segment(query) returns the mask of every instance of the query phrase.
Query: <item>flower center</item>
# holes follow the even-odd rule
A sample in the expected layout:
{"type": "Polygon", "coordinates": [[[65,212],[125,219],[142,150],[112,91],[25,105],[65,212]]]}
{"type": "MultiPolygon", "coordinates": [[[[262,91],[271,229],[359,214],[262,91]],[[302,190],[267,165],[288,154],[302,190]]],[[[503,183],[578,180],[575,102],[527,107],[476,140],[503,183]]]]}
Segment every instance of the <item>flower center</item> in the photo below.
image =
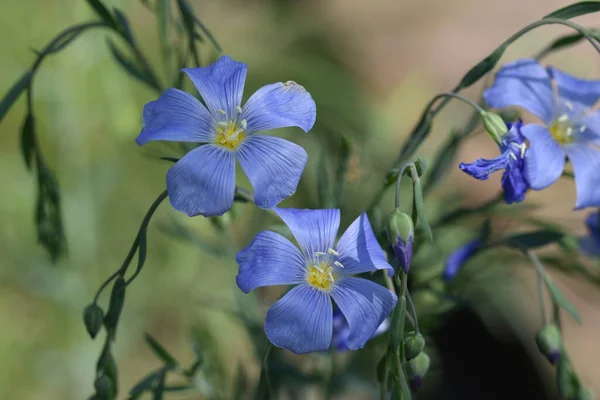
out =
{"type": "MultiPolygon", "coordinates": [[[[239,105],[236,109],[237,115],[232,119],[225,118],[225,120],[217,122],[217,134],[215,139],[215,143],[230,150],[236,150],[246,136],[245,131],[247,127],[247,123],[245,118],[238,122],[237,116],[241,113],[241,108],[239,105]]],[[[226,112],[223,110],[217,110],[221,115],[226,117],[226,112]]]]}
{"type": "Polygon", "coordinates": [[[334,271],[333,267],[322,261],[317,265],[313,265],[309,266],[308,270],[307,281],[312,286],[322,290],[329,290],[335,280],[334,271]]]}
{"type": "Polygon", "coordinates": [[[549,130],[554,139],[559,143],[564,145],[570,143],[574,140],[574,129],[566,114],[563,114],[557,119],[548,126],[549,130]]]}

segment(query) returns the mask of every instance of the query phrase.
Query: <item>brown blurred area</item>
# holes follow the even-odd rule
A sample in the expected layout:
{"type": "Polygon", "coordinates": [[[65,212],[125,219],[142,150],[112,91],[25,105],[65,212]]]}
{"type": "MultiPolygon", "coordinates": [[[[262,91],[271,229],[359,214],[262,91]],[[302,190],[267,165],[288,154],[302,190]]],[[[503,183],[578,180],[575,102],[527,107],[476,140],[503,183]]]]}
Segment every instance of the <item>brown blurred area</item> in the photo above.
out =
{"type": "MultiPolygon", "coordinates": [[[[104,36],[97,33],[83,39],[72,49],[48,62],[47,70],[38,77],[37,106],[43,114],[44,143],[63,184],[70,255],[54,274],[41,249],[30,250],[35,243],[32,219],[34,196],[33,181],[20,158],[17,134],[24,108],[22,103],[0,124],[0,177],[5,188],[0,204],[0,246],[4,259],[1,263],[0,306],[5,333],[0,333],[0,359],[28,365],[12,369],[6,364],[0,376],[0,398],[37,399],[78,399],[91,391],[95,358],[100,350],[100,342],[91,342],[83,330],[80,313],[101,281],[121,263],[146,208],[163,186],[166,166],[150,159],[132,142],[139,130],[141,107],[156,96],[127,79],[117,67],[102,67],[112,62],[104,46],[104,36]],[[68,280],[53,291],[45,286],[60,279],[68,280]],[[27,278],[16,278],[15,268],[26,271],[27,278]],[[99,55],[92,48],[103,48],[99,55]]],[[[518,29],[571,2],[554,0],[504,1],[466,0],[292,0],[285,2],[300,34],[279,21],[272,2],[254,0],[189,0],[228,55],[254,65],[277,64],[282,52],[297,36],[315,31],[324,36],[363,98],[370,118],[365,147],[359,150],[364,179],[379,178],[390,165],[410,128],[415,124],[423,107],[436,93],[451,90],[467,70],[518,29]]],[[[150,251],[148,264],[125,311],[129,322],[120,327],[121,389],[123,393],[158,363],[143,344],[143,331],[150,331],[184,359],[189,358],[188,331],[198,320],[213,331],[215,346],[228,352],[238,362],[252,364],[246,351],[248,343],[234,322],[217,312],[193,307],[204,292],[228,297],[234,288],[235,264],[212,259],[187,246],[153,232],[151,238],[156,244],[150,251]]],[[[83,2],[55,0],[26,0],[14,5],[3,4],[0,19],[0,48],[5,54],[0,76],[0,94],[31,64],[30,47],[40,48],[50,37],[71,23],[91,18],[92,14],[83,2]]],[[[565,295],[579,308],[584,323],[580,326],[565,316],[566,343],[581,379],[600,394],[600,290],[583,281],[553,273],[565,295]]],[[[528,194],[528,202],[541,205],[534,212],[583,235],[586,211],[574,212],[575,189],[572,181],[563,180],[542,192],[528,194]]],[[[546,378],[552,371],[535,349],[533,337],[539,324],[534,269],[522,268],[515,277],[523,283],[519,296],[525,303],[518,309],[520,326],[513,326],[546,378]]],[[[455,170],[431,196],[440,204],[458,191],[467,203],[480,203],[497,193],[499,175],[481,183],[455,170]]],[[[600,71],[599,57],[586,42],[549,57],[546,61],[581,77],[598,78],[600,71]]],[[[430,158],[452,127],[460,127],[470,110],[463,104],[451,104],[435,122],[433,133],[418,154],[430,158]]],[[[134,0],[106,2],[121,7],[130,17],[144,49],[150,49],[156,39],[155,22],[150,14],[134,0]]],[[[509,48],[502,61],[529,56],[568,28],[551,26],[532,31],[509,48]]],[[[483,134],[470,139],[457,156],[465,161],[494,156],[496,146],[483,134]]],[[[583,25],[599,25],[598,14],[576,19],[583,25]]],[[[158,215],[165,219],[180,217],[165,204],[158,215]]],[[[483,87],[481,83],[463,93],[475,100],[483,87]]],[[[207,229],[208,223],[196,220],[186,223],[199,229],[207,229]]],[[[237,364],[224,367],[232,372],[237,364]]]]}

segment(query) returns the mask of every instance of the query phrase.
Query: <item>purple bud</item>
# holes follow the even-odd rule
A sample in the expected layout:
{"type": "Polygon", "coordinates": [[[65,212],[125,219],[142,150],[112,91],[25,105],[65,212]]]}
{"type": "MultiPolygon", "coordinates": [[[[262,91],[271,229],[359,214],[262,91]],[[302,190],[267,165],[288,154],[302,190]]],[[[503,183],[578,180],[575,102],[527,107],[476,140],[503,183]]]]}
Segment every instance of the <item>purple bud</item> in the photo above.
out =
{"type": "Polygon", "coordinates": [[[560,358],[561,354],[561,348],[562,342],[560,330],[553,324],[547,324],[540,329],[536,336],[536,343],[541,354],[545,356],[552,365],[556,364],[560,358]]]}
{"type": "Polygon", "coordinates": [[[414,226],[411,217],[397,209],[388,216],[386,229],[389,241],[392,246],[393,251],[405,273],[408,273],[410,269],[412,257],[414,230],[414,226]]]}

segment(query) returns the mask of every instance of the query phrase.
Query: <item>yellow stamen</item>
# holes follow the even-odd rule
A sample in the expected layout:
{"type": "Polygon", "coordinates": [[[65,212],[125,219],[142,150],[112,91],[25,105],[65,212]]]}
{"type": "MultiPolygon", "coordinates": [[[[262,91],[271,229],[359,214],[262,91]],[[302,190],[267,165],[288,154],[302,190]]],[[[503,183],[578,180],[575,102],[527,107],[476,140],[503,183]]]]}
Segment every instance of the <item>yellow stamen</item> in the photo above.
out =
{"type": "Polygon", "coordinates": [[[559,116],[559,118],[549,125],[549,130],[555,140],[561,144],[566,144],[571,142],[574,140],[573,129],[566,115],[559,116]]]}
{"type": "Polygon", "coordinates": [[[329,248],[328,251],[328,253],[336,256],[339,256],[339,253],[332,248],[329,248]]]}
{"type": "Polygon", "coordinates": [[[321,290],[329,290],[335,281],[335,277],[333,268],[325,262],[321,262],[318,266],[316,265],[310,265],[308,269],[308,273],[306,279],[308,284],[312,286],[321,290]]]}
{"type": "Polygon", "coordinates": [[[223,121],[217,123],[217,136],[214,142],[230,150],[234,150],[238,147],[245,137],[245,132],[243,127],[238,126],[237,121],[229,121],[227,122],[223,121]]]}

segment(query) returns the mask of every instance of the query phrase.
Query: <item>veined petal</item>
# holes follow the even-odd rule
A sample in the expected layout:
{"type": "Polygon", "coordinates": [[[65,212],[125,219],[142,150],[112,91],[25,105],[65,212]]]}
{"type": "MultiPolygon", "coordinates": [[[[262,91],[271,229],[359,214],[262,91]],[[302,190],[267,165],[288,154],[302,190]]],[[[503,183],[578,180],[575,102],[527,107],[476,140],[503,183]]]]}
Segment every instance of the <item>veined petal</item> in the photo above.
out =
{"type": "Polygon", "coordinates": [[[549,186],[558,180],[564,170],[565,160],[565,152],[558,142],[553,138],[547,128],[541,125],[535,124],[523,125],[521,129],[522,134],[529,140],[529,146],[525,153],[524,160],[524,168],[525,176],[531,188],[535,190],[540,190],[549,186]]]}
{"type": "Polygon", "coordinates": [[[529,186],[527,182],[522,169],[517,166],[512,167],[508,167],[505,171],[502,177],[501,182],[504,192],[504,197],[507,204],[517,203],[522,202],[525,198],[526,193],[529,188],[529,186]]]}
{"type": "Polygon", "coordinates": [[[576,105],[581,104],[580,111],[585,111],[585,109],[593,107],[600,99],[600,80],[587,80],[575,77],[559,70],[553,67],[548,67],[547,69],[550,76],[555,80],[559,97],[570,102],[577,109],[576,105]]]}
{"type": "Polygon", "coordinates": [[[324,252],[333,247],[339,226],[340,218],[340,213],[339,209],[322,209],[316,210],[310,209],[274,208],[274,210],[282,219],[289,228],[296,239],[305,256],[310,258],[317,252],[324,252]]]}
{"type": "Polygon", "coordinates": [[[489,107],[494,108],[502,108],[512,106],[519,106],[538,116],[542,121],[548,124],[555,118],[555,111],[554,96],[549,76],[547,72],[538,62],[533,59],[522,59],[504,65],[496,74],[494,83],[489,89],[485,90],[483,96],[489,107]]]}
{"type": "Polygon", "coordinates": [[[136,141],[140,146],[152,140],[179,141],[184,142],[208,142],[214,137],[215,133],[213,118],[201,102],[191,95],[178,89],[171,88],[164,91],[159,98],[146,104],[143,111],[143,128],[136,141]]]}
{"type": "Polygon", "coordinates": [[[307,153],[303,148],[287,140],[277,137],[258,135],[253,135],[246,138],[238,150],[237,155],[242,168],[248,177],[254,189],[254,197],[256,205],[261,208],[270,209],[295,192],[307,160],[307,153]]]}
{"type": "Polygon", "coordinates": [[[216,116],[219,115],[219,110],[225,111],[227,119],[232,119],[236,112],[236,107],[241,106],[243,92],[247,71],[247,65],[232,59],[228,56],[224,55],[214,63],[206,67],[186,68],[182,69],[190,78],[204,100],[211,113],[216,116]]]}
{"type": "Polygon", "coordinates": [[[288,240],[279,234],[271,231],[263,231],[256,236],[250,245],[237,254],[236,259],[239,265],[239,272],[236,278],[237,285],[243,292],[248,293],[256,288],[265,286],[295,284],[303,282],[306,274],[306,267],[305,262],[298,248],[288,240]]]}
{"type": "Polygon", "coordinates": [[[443,274],[442,276],[444,280],[449,281],[455,278],[455,277],[460,270],[469,259],[474,256],[479,248],[481,243],[480,239],[475,239],[458,248],[449,255],[446,261],[443,274]]]}
{"type": "Polygon", "coordinates": [[[316,117],[316,106],[314,101],[311,96],[304,87],[292,81],[284,83],[280,82],[264,86],[255,92],[248,100],[243,109],[242,118],[247,121],[247,131],[251,133],[278,128],[295,126],[300,128],[307,132],[313,127],[316,117]]]}
{"type": "Polygon", "coordinates": [[[600,150],[588,144],[582,143],[573,143],[565,147],[569,159],[573,165],[577,196],[575,209],[582,209],[587,207],[600,206],[600,150]]]}
{"type": "Polygon", "coordinates": [[[366,213],[363,212],[360,216],[355,219],[341,237],[337,244],[336,249],[339,254],[339,262],[345,267],[337,272],[346,275],[352,275],[360,273],[385,269],[389,272],[393,273],[393,269],[387,262],[383,251],[376,239],[366,213]]]}
{"type": "Polygon", "coordinates": [[[336,304],[340,309],[344,315],[350,328],[350,332],[347,339],[347,346],[349,349],[356,350],[363,347],[368,340],[374,335],[380,325],[394,308],[397,301],[396,295],[387,288],[365,279],[348,277],[343,279],[336,284],[330,293],[336,304]]]}
{"type": "Polygon", "coordinates": [[[291,290],[271,307],[267,313],[265,321],[265,331],[268,338],[274,345],[287,349],[297,354],[328,350],[332,337],[332,318],[333,312],[331,300],[327,293],[307,285],[299,285],[291,290]]]}
{"type": "Polygon", "coordinates": [[[462,171],[479,180],[487,180],[490,174],[499,170],[506,168],[509,162],[509,156],[510,152],[506,151],[498,157],[493,159],[489,159],[481,158],[472,163],[460,163],[459,167],[462,171]]]}
{"type": "Polygon", "coordinates": [[[207,144],[191,151],[176,163],[167,173],[167,187],[171,203],[174,208],[191,216],[201,215],[206,216],[222,215],[232,207],[235,188],[235,164],[234,153],[226,149],[207,144]]]}

